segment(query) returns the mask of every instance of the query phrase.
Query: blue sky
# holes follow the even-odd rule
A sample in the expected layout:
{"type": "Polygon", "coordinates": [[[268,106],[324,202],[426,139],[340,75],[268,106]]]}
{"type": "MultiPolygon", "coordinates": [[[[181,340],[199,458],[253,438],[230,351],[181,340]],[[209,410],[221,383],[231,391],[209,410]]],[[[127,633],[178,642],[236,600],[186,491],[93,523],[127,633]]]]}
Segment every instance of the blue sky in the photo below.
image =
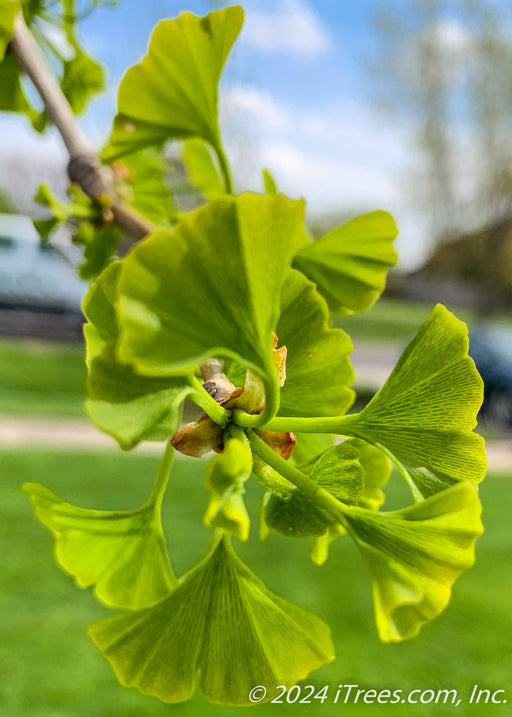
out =
{"type": "MultiPolygon", "coordinates": [[[[261,166],[269,166],[282,190],[293,196],[306,196],[312,214],[324,212],[354,214],[377,208],[388,209],[394,213],[402,230],[398,247],[404,264],[413,264],[423,256],[426,240],[416,228],[417,222],[404,197],[401,176],[408,152],[408,135],[388,118],[379,116],[370,102],[366,64],[371,56],[375,41],[371,21],[377,0],[246,0],[243,4],[246,11],[245,27],[228,64],[222,86],[221,112],[226,142],[240,187],[259,189],[261,166]]],[[[83,23],[81,33],[85,46],[106,64],[111,86],[107,94],[93,103],[82,123],[89,136],[99,145],[107,136],[115,107],[116,88],[124,70],[144,54],[152,28],[159,19],[174,16],[187,9],[202,14],[219,4],[205,0],[121,0],[117,8],[100,8],[83,23]]],[[[34,139],[25,124],[21,131],[18,118],[0,119],[0,131],[13,133],[13,142],[44,152],[40,138],[34,139]]],[[[60,151],[58,139],[51,136],[45,140],[47,151],[60,151]]],[[[402,5],[401,0],[387,0],[386,7],[402,5]]]]}

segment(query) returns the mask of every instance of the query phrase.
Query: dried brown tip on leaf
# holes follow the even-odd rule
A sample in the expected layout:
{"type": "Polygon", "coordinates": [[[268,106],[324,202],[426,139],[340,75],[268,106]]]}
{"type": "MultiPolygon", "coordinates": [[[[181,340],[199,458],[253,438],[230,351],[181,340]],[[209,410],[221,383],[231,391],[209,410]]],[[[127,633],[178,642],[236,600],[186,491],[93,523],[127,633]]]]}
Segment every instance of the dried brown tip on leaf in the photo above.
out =
{"type": "Polygon", "coordinates": [[[273,357],[278,377],[280,387],[284,386],[286,379],[286,370],[287,350],[286,346],[283,346],[278,349],[273,348],[273,357]]]}
{"type": "Polygon", "coordinates": [[[208,416],[204,414],[199,421],[186,424],[179,429],[174,435],[171,440],[171,444],[175,449],[184,454],[193,457],[201,457],[206,453],[213,450],[222,450],[223,442],[223,429],[208,416]]]}
{"type": "Polygon", "coordinates": [[[294,434],[290,432],[287,433],[283,432],[259,431],[254,432],[261,437],[264,442],[283,458],[286,460],[289,459],[296,444],[296,438],[294,434]]]}

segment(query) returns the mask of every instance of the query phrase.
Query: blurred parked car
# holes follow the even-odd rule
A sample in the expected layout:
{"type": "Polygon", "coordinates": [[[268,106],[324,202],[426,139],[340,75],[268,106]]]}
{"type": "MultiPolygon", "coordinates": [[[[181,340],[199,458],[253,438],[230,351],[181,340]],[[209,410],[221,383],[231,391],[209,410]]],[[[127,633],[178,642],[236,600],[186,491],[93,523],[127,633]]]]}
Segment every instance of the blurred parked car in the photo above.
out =
{"type": "Polygon", "coordinates": [[[512,327],[486,324],[474,329],[470,334],[470,347],[469,351],[484,382],[484,401],[481,412],[481,417],[487,422],[500,425],[512,426],[512,327]]]}
{"type": "Polygon", "coordinates": [[[0,335],[24,335],[45,338],[76,339],[81,336],[82,317],[80,305],[87,288],[86,283],[80,280],[69,260],[50,244],[42,242],[28,217],[0,214],[0,335]]]}

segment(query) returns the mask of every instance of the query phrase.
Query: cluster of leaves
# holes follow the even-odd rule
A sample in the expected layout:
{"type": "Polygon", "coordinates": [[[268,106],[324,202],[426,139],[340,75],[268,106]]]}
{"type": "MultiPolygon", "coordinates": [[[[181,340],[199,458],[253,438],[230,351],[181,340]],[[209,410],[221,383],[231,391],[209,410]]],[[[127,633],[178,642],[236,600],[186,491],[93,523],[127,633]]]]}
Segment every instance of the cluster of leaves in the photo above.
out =
{"type": "Polygon", "coordinates": [[[190,174],[209,202],[185,216],[167,215],[152,234],[123,259],[111,262],[94,281],[85,300],[89,416],[127,451],[143,440],[163,440],[166,447],[159,473],[147,503],[131,513],[94,511],[72,506],[41,485],[26,485],[40,520],[55,535],[57,560],[82,587],[93,586],[100,601],[125,611],[91,626],[89,635],[114,668],[120,682],[173,703],[188,699],[197,685],[209,700],[231,705],[248,705],[250,687],[265,684],[269,700],[278,684],[291,685],[335,657],[329,629],[320,619],[270,593],[234,553],[231,539],[248,540],[251,520],[244,504],[245,484],[253,475],[263,487],[261,538],[273,530],[286,536],[312,540],[312,557],[319,565],[327,559],[330,541],[345,535],[353,541],[371,578],[378,633],[383,641],[399,641],[413,636],[447,606],[454,581],[474,560],[474,542],[482,530],[477,485],[486,473],[483,440],[473,432],[482,396],[482,382],[468,353],[467,328],[442,306],[437,306],[405,351],[383,387],[360,413],[347,413],[354,399],[350,337],[331,325],[331,313],[341,316],[369,309],[383,290],[387,271],[397,260],[392,244],[397,232],[393,219],[382,210],[357,218],[312,243],[304,223],[304,203],[278,195],[272,178],[265,174],[266,195],[235,194],[217,120],[217,90],[222,68],[243,23],[243,9],[233,6],[201,18],[187,13],[157,25],[144,60],[126,72],[119,91],[119,110],[104,157],[110,161],[176,140],[186,140],[190,174]],[[211,500],[205,508],[205,524],[213,528],[212,540],[204,560],[177,580],[169,562],[159,515],[175,448],[193,456],[216,450],[206,473],[211,500]],[[380,511],[392,461],[411,488],[412,505],[396,512],[380,511]],[[205,411],[201,419],[178,429],[184,400],[192,400],[205,411]]]}
{"type": "Polygon", "coordinates": [[[82,113],[93,96],[104,89],[104,71],[100,64],[83,49],[77,36],[77,23],[98,6],[116,4],[109,0],[90,0],[86,3],[81,3],[77,0],[60,0],[54,3],[47,0],[0,0],[0,111],[25,113],[36,131],[43,131],[48,123],[45,111],[34,104],[33,95],[27,91],[24,81],[23,72],[14,55],[9,51],[8,44],[13,33],[16,15],[21,11],[41,50],[58,77],[60,86],[74,113],[82,113]]]}

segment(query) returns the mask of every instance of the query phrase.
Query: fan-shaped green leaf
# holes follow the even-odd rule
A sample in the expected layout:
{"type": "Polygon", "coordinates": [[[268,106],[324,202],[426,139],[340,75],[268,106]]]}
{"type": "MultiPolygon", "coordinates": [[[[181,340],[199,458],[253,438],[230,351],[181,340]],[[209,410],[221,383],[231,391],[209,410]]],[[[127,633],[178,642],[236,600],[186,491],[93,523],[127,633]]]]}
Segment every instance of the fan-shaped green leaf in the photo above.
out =
{"type": "Polygon", "coordinates": [[[22,487],[33,502],[38,519],[55,537],[56,558],[60,565],[75,578],[78,585],[83,588],[93,586],[99,599],[109,606],[127,608],[143,608],[151,605],[168,595],[176,582],[167,554],[159,514],[151,504],[133,512],[87,510],[71,505],[61,499],[43,485],[27,483],[22,487]]]}
{"type": "Polygon", "coordinates": [[[83,302],[83,312],[88,321],[84,328],[84,334],[86,341],[86,362],[89,367],[93,359],[101,354],[107,343],[118,340],[118,329],[115,308],[115,303],[117,299],[117,287],[121,262],[115,261],[108,266],[95,281],[91,283],[89,290],[83,302]]]}
{"type": "Polygon", "coordinates": [[[270,593],[237,557],[225,538],[218,538],[205,559],[181,580],[178,587],[169,597],[150,609],[124,614],[95,623],[88,629],[91,638],[112,665],[120,682],[126,686],[137,686],[142,692],[156,696],[166,702],[181,702],[190,698],[197,683],[206,698],[213,702],[229,705],[249,705],[249,691],[258,684],[267,687],[266,700],[276,696],[276,686],[281,684],[291,686],[334,657],[329,628],[318,618],[270,593]]]}
{"type": "Polygon", "coordinates": [[[252,468],[252,457],[250,449],[237,438],[231,438],[225,442],[223,452],[213,457],[210,462],[206,478],[207,484],[210,490],[210,501],[205,516],[205,524],[213,528],[223,528],[237,537],[243,542],[249,539],[250,520],[244,503],[243,496],[245,492],[244,483],[249,478],[252,468]]]}
{"type": "Polygon", "coordinates": [[[387,482],[391,473],[391,463],[385,454],[380,450],[374,446],[360,439],[349,439],[343,444],[353,446],[359,453],[359,460],[364,470],[364,482],[357,503],[361,507],[376,510],[384,503],[385,497],[381,489],[387,482]]]}
{"type": "Polygon", "coordinates": [[[115,438],[124,450],[128,450],[142,440],[165,440],[176,430],[184,400],[191,393],[192,388],[187,377],[153,378],[139,375],[132,366],[120,362],[117,355],[117,322],[114,305],[117,297],[117,287],[121,262],[114,262],[93,282],[84,302],[84,313],[89,320],[84,329],[87,344],[88,372],[86,409],[93,422],[102,430],[115,438]]]}
{"type": "Polygon", "coordinates": [[[464,570],[472,566],[474,559],[474,542],[483,530],[480,520],[481,508],[476,487],[465,481],[441,492],[412,507],[389,513],[380,513],[355,507],[346,507],[345,512],[348,532],[354,540],[368,569],[372,581],[377,628],[382,641],[398,641],[415,636],[423,624],[435,618],[448,604],[453,583],[464,570]]]}
{"type": "Polygon", "coordinates": [[[265,192],[268,195],[272,196],[278,194],[277,186],[274,178],[270,171],[265,167],[262,172],[262,176],[265,192]]]}
{"type": "Polygon", "coordinates": [[[61,88],[74,113],[81,114],[85,109],[89,100],[96,94],[104,89],[105,80],[102,66],[95,60],[87,54],[75,43],[75,55],[70,59],[63,62],[63,73],[61,81],[61,88]]]}
{"type": "MultiPolygon", "coordinates": [[[[126,180],[130,191],[123,198],[137,211],[156,224],[163,222],[173,222],[178,220],[177,211],[173,201],[171,191],[165,180],[165,163],[160,152],[151,147],[124,157],[121,164],[127,165],[130,175],[126,180]]],[[[119,163],[114,163],[114,168],[119,163]]]]}
{"type": "Polygon", "coordinates": [[[4,54],[13,34],[15,18],[21,6],[20,0],[0,0],[0,61],[4,58],[4,54]]]}
{"type": "Polygon", "coordinates": [[[141,62],[128,70],[119,86],[118,111],[109,145],[104,152],[105,159],[109,159],[151,145],[160,145],[168,139],[202,138],[218,149],[220,145],[217,111],[218,97],[218,85],[223,67],[231,48],[239,33],[243,22],[243,10],[239,5],[209,13],[204,19],[189,13],[183,13],[177,19],[161,21],[155,28],[149,46],[148,53],[141,62]]]}
{"type": "Polygon", "coordinates": [[[406,349],[383,387],[360,413],[344,417],[342,433],[362,438],[383,450],[397,466],[410,484],[417,500],[427,496],[465,479],[477,484],[485,475],[486,461],[483,437],[472,432],[483,397],[483,384],[472,359],[468,355],[467,327],[444,307],[438,305],[406,349]]]}
{"type": "Polygon", "coordinates": [[[333,313],[342,316],[367,310],[379,297],[385,286],[387,270],[397,262],[397,255],[392,246],[398,232],[393,219],[387,212],[377,211],[357,218],[335,229],[319,239],[301,248],[294,259],[293,266],[315,282],[318,290],[324,297],[333,313]]]}
{"type": "MultiPolygon", "coordinates": [[[[387,481],[391,472],[391,465],[389,460],[382,451],[360,439],[351,439],[344,442],[343,445],[355,447],[359,454],[359,460],[364,472],[361,489],[357,496],[357,505],[369,509],[378,510],[384,501],[385,496],[381,488],[387,481]]],[[[317,537],[314,542],[311,554],[311,558],[316,564],[321,565],[327,560],[330,543],[336,538],[347,533],[341,524],[329,525],[328,530],[322,535],[317,537]]]]}
{"type": "Polygon", "coordinates": [[[291,201],[282,196],[272,197],[245,194],[237,198],[229,197],[220,198],[193,212],[183,219],[172,234],[159,229],[147,240],[135,248],[124,261],[121,274],[119,312],[122,328],[119,357],[147,375],[178,375],[217,355],[235,358],[254,370],[277,391],[277,376],[272,353],[273,335],[278,319],[281,288],[289,271],[289,262],[302,239],[303,203],[291,201]]]}
{"type": "Polygon", "coordinates": [[[187,377],[163,378],[151,378],[138,375],[130,366],[122,364],[118,361],[115,351],[115,345],[112,341],[103,350],[100,356],[94,358],[90,366],[87,384],[88,394],[86,409],[92,421],[102,430],[115,438],[124,450],[129,450],[142,440],[164,440],[174,433],[177,429],[184,401],[193,390],[187,377]]]}
{"type": "Polygon", "coordinates": [[[183,159],[185,163],[191,183],[209,199],[213,199],[226,193],[224,182],[210,150],[205,142],[199,139],[191,139],[184,142],[183,159]]]}
{"type": "Polygon", "coordinates": [[[344,414],[353,402],[355,394],[350,387],[354,379],[354,374],[349,358],[353,347],[350,338],[341,330],[331,328],[327,304],[317,292],[314,285],[299,272],[292,269],[284,284],[281,296],[281,313],[276,331],[280,344],[287,347],[286,371],[287,377],[281,392],[280,414],[290,416],[331,416],[344,414]]]}
{"type": "MultiPolygon", "coordinates": [[[[270,495],[266,502],[264,515],[267,526],[285,535],[292,535],[296,537],[307,538],[317,537],[326,533],[329,527],[335,523],[334,519],[318,507],[298,490],[294,490],[289,499],[283,499],[275,495],[270,495]]],[[[321,455],[311,471],[310,478],[321,487],[326,489],[339,500],[347,504],[356,504],[364,484],[364,472],[359,460],[359,451],[347,442],[331,448],[321,455]]]]}
{"type": "Polygon", "coordinates": [[[296,444],[292,456],[293,462],[304,472],[310,472],[314,463],[319,457],[323,453],[334,445],[334,436],[330,434],[310,433],[295,433],[296,439],[296,444]]]}

